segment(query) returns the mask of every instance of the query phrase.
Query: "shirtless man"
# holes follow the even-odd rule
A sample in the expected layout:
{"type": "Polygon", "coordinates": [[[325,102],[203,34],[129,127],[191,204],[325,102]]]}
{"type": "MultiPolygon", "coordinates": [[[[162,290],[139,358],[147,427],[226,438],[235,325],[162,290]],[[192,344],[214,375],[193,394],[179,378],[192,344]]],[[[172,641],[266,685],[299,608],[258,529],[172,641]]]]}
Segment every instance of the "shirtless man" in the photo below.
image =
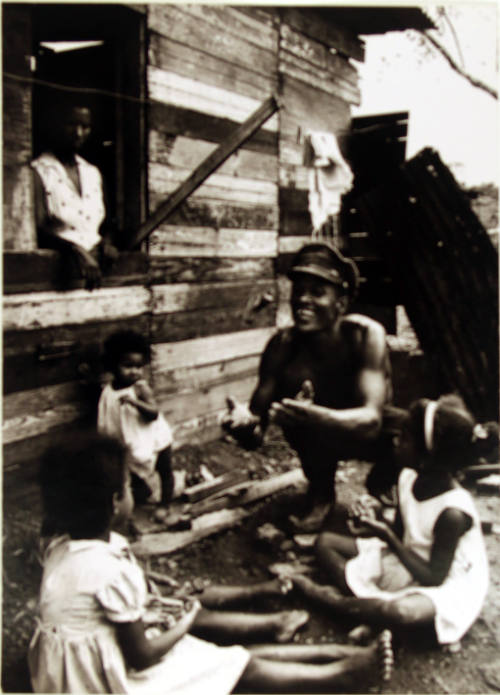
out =
{"type": "Polygon", "coordinates": [[[259,380],[248,407],[229,399],[230,411],[222,424],[244,447],[253,448],[261,444],[267,424],[271,421],[280,425],[290,445],[296,450],[309,483],[310,512],[303,519],[289,518],[298,531],[313,531],[319,529],[335,500],[335,473],[338,461],[353,458],[374,461],[383,442],[381,435],[383,408],[391,397],[390,367],[385,330],[381,324],[363,315],[346,313],[358,286],[358,272],[354,263],[326,244],[312,243],[303,247],[295,256],[289,275],[292,281],[291,305],[294,322],[293,327],[280,330],[270,339],[261,359],[259,380]]]}

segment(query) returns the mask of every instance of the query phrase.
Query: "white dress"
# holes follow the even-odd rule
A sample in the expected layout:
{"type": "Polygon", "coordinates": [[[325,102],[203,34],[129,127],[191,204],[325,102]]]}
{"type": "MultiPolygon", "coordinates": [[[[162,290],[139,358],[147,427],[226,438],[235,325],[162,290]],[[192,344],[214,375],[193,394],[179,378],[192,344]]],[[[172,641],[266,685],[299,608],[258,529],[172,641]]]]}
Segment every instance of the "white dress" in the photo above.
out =
{"type": "Polygon", "coordinates": [[[403,543],[424,559],[429,560],[433,542],[433,530],[437,519],[446,508],[456,508],[468,514],[473,520],[471,528],[460,538],[450,570],[443,584],[434,587],[420,586],[384,541],[377,538],[357,539],[358,555],[348,561],[345,570],[346,581],[355,596],[362,598],[378,598],[389,600],[416,593],[424,595],[431,599],[435,608],[435,630],[439,643],[444,644],[458,641],[478,617],[486,596],[489,576],[487,555],[478,514],[470,494],[459,485],[449,491],[435,497],[421,501],[416,499],[412,491],[417,472],[411,469],[402,469],[398,483],[399,504],[404,528],[403,543]]]}
{"type": "Polygon", "coordinates": [[[219,647],[186,634],[155,666],[139,671],[127,669],[116,636],[115,623],[136,621],[144,614],[148,592],[143,572],[131,554],[126,539],[112,532],[109,542],[98,540],[83,540],[73,541],[66,536],[55,539],[46,551],[40,597],[40,618],[29,648],[28,660],[34,693],[133,693],[139,695],[198,695],[205,693],[224,695],[231,691],[245,669],[249,659],[249,652],[241,646],[219,647]]]}
{"type": "Polygon", "coordinates": [[[106,384],[101,394],[98,406],[98,432],[114,437],[123,443],[127,450],[127,457],[130,470],[144,480],[152,491],[150,502],[158,502],[161,497],[161,485],[159,476],[155,469],[158,453],[172,444],[172,433],[169,425],[161,413],[155,420],[146,421],[134,405],[119,402],[123,396],[127,395],[137,398],[133,385],[120,389],[114,389],[111,384],[106,384]]]}
{"type": "Polygon", "coordinates": [[[44,152],[36,159],[32,161],[31,165],[38,173],[43,184],[48,213],[62,222],[65,226],[57,231],[57,235],[71,242],[79,245],[88,251],[92,250],[102,239],[99,233],[100,226],[105,216],[105,209],[103,197],[102,177],[98,169],[80,156],[75,155],[81,187],[81,196],[62,163],[51,152],[44,152]]]}

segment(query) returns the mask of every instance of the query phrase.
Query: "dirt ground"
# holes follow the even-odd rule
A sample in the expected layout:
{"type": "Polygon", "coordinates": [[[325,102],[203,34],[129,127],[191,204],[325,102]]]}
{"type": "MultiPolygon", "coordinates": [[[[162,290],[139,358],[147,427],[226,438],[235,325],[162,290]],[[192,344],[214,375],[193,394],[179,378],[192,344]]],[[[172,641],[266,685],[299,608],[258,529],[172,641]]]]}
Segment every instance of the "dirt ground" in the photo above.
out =
{"type": "MultiPolygon", "coordinates": [[[[395,675],[383,691],[389,693],[499,693],[500,686],[500,535],[491,533],[486,536],[491,568],[490,589],[486,604],[479,619],[462,641],[459,651],[452,652],[434,645],[426,634],[394,636],[396,658],[395,675]]],[[[40,507],[36,485],[24,486],[22,493],[4,492],[3,551],[2,692],[30,692],[25,653],[35,624],[37,594],[41,570],[36,548],[40,521],[40,507]]],[[[286,529],[286,516],[300,509],[300,497],[288,490],[254,505],[253,514],[237,526],[169,555],[152,558],[146,563],[150,568],[168,574],[182,584],[197,578],[216,583],[252,583],[269,577],[268,565],[279,560],[290,560],[304,552],[288,542],[284,547],[272,548],[256,541],[256,529],[266,521],[286,529]]],[[[219,440],[203,447],[184,447],[174,454],[174,468],[188,470],[193,481],[202,463],[215,475],[237,468],[247,470],[252,478],[263,478],[297,467],[298,462],[277,431],[271,431],[264,446],[257,452],[244,452],[228,440],[219,440]]],[[[342,513],[348,503],[363,490],[362,483],[369,467],[359,461],[340,464],[337,475],[339,502],[337,526],[342,526],[342,513]]],[[[298,635],[299,642],[335,641],[345,642],[350,625],[334,621],[308,605],[311,612],[310,622],[298,635]]],[[[500,522],[500,496],[475,494],[482,519],[500,522]]],[[[278,601],[251,607],[256,610],[282,609],[289,607],[302,607],[300,598],[289,595],[278,601]]],[[[360,678],[359,692],[380,692],[376,682],[360,678]]]]}

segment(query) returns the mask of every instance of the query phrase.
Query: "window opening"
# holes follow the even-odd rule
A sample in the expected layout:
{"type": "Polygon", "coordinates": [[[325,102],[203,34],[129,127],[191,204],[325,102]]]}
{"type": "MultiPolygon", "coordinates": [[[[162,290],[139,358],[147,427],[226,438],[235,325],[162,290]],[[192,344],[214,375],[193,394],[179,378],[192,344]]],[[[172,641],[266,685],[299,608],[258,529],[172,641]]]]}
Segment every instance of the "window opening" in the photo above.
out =
{"type": "Polygon", "coordinates": [[[119,231],[118,244],[124,248],[128,245],[127,240],[137,230],[144,216],[145,200],[145,134],[142,98],[145,87],[144,68],[143,15],[123,6],[101,5],[41,4],[34,6],[33,54],[36,58],[34,73],[32,131],[33,157],[38,156],[48,145],[51,109],[57,108],[57,103],[69,97],[90,107],[93,115],[92,133],[81,155],[101,170],[106,190],[108,214],[119,231]]]}

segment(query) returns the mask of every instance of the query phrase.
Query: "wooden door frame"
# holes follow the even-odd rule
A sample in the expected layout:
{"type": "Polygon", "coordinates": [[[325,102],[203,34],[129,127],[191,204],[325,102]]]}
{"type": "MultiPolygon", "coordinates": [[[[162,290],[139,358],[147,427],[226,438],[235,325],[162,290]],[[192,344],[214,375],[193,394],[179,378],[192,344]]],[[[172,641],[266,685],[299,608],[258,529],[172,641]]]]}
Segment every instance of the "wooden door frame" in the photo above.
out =
{"type": "Polygon", "coordinates": [[[116,102],[116,198],[118,223],[123,233],[123,247],[129,246],[127,242],[146,218],[147,182],[147,146],[145,105],[147,52],[146,41],[146,18],[144,13],[123,5],[101,4],[49,4],[32,4],[33,22],[33,55],[40,41],[81,40],[102,39],[111,43],[115,64],[115,83],[113,91],[118,95],[116,102]]]}

